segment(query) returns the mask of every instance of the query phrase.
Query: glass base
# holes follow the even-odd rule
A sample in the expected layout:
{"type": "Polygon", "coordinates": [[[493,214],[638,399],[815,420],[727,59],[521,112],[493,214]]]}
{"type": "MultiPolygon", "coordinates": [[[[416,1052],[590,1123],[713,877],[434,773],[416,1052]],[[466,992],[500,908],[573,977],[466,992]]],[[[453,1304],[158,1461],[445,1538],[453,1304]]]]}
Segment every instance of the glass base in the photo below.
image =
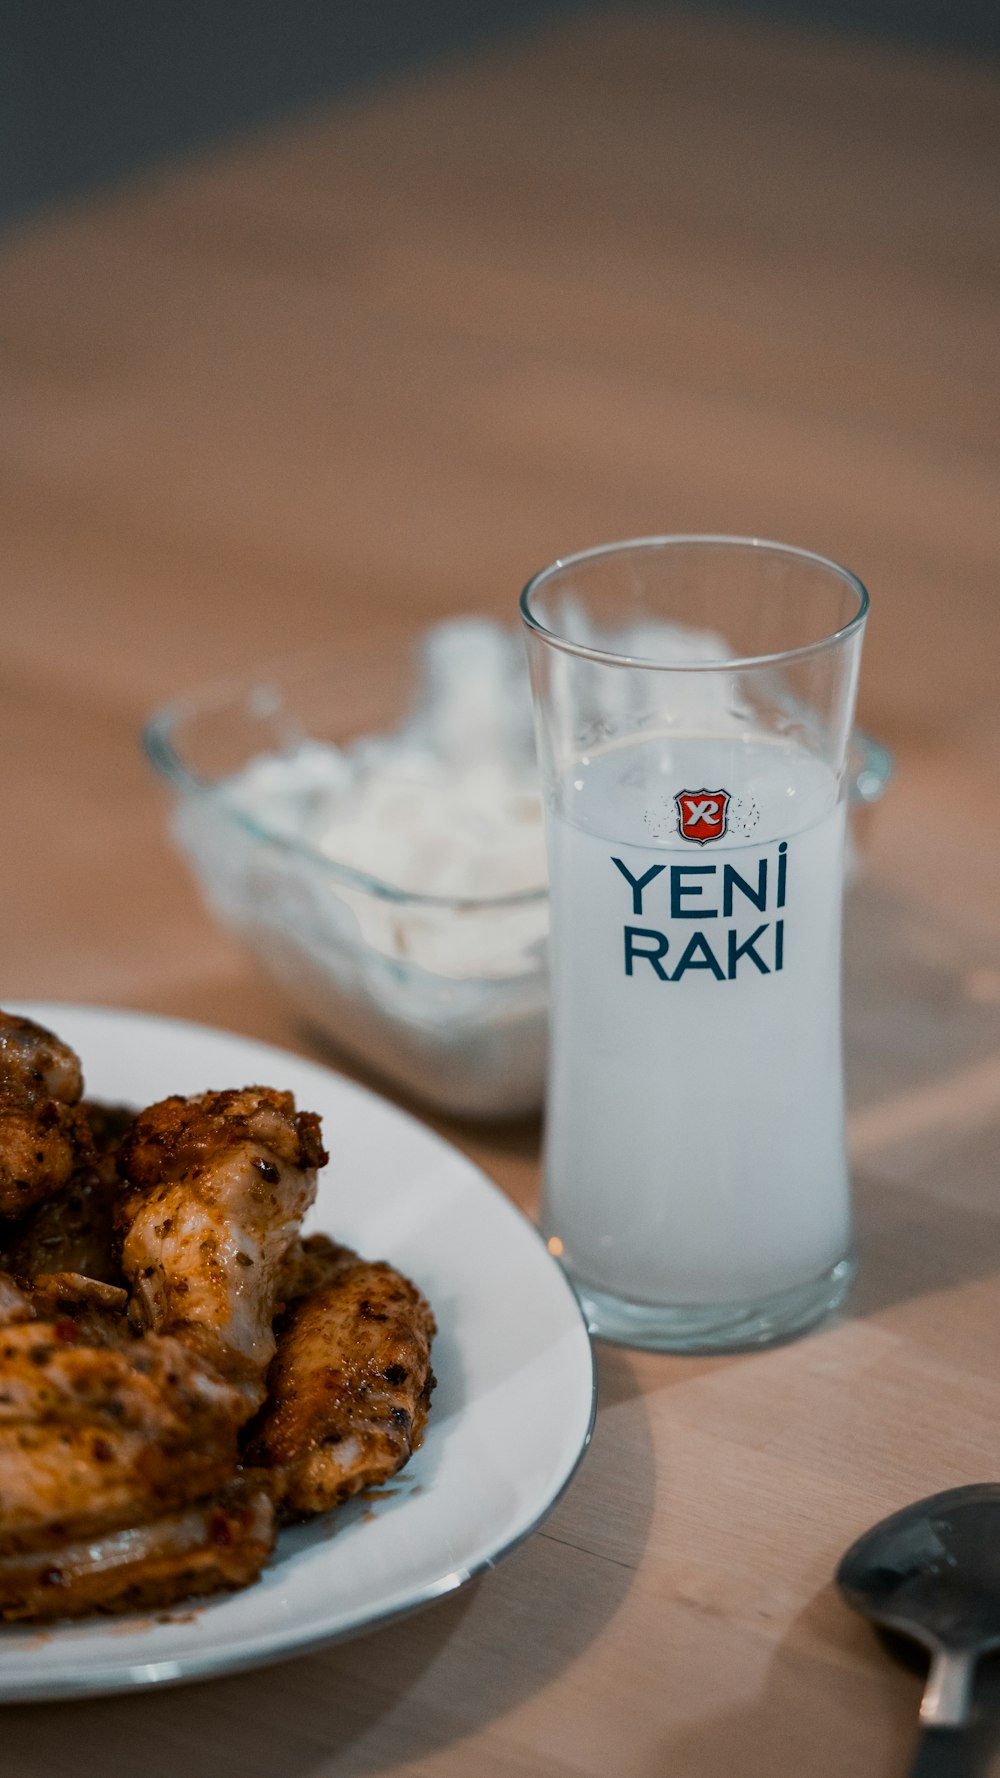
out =
{"type": "Polygon", "coordinates": [[[614,1343],[657,1351],[692,1354],[753,1349],[789,1340],[825,1318],[843,1303],[852,1287],[857,1269],[855,1255],[847,1255],[815,1279],[764,1299],[732,1304],[661,1306],[629,1301],[594,1289],[571,1276],[592,1335],[614,1343]]]}

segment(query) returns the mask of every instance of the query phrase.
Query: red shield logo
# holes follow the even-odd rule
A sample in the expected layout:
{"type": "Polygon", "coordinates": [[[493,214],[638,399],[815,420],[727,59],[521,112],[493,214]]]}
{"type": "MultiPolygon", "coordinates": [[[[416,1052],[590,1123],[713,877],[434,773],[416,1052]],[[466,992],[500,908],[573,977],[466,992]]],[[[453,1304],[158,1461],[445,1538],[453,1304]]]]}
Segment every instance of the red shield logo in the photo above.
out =
{"type": "Polygon", "coordinates": [[[701,845],[717,840],[725,833],[729,795],[725,790],[682,790],[674,796],[678,817],[678,831],[683,839],[701,845]]]}

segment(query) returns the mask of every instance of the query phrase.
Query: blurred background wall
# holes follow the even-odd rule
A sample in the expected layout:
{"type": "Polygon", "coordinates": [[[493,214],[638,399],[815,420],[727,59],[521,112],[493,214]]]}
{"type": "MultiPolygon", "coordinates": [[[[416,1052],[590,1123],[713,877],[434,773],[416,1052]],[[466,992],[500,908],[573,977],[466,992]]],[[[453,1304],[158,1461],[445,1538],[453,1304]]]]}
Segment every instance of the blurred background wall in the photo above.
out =
{"type": "MultiPolygon", "coordinates": [[[[45,203],[345,91],[356,85],[537,21],[588,11],[614,12],[614,0],[598,8],[578,0],[279,0],[175,0],[171,5],[117,0],[0,0],[0,223],[45,203]]],[[[689,14],[709,12],[791,21],[984,54],[1000,53],[999,0],[732,0],[724,10],[707,3],[686,8],[689,14]]]]}
{"type": "MultiPolygon", "coordinates": [[[[870,872],[994,933],[1000,894],[997,721],[999,90],[997,0],[729,0],[729,5],[507,0],[173,0],[0,0],[0,203],[8,222],[0,265],[1,792],[22,863],[6,875],[7,992],[145,1005],[279,1035],[167,849],[162,807],[136,741],[148,711],[203,681],[254,671],[279,654],[359,644],[390,660],[425,626],[460,611],[512,616],[525,575],[560,553],[651,530],[740,532],[801,542],[858,570],[876,599],[861,688],[861,718],[897,757],[897,780],[872,822],[870,872]]],[[[886,937],[902,929],[890,902],[869,943],[884,982],[886,937]]],[[[931,1005],[938,980],[911,963],[931,1005]]],[[[898,998],[892,1042],[909,1020],[898,998]]]]}

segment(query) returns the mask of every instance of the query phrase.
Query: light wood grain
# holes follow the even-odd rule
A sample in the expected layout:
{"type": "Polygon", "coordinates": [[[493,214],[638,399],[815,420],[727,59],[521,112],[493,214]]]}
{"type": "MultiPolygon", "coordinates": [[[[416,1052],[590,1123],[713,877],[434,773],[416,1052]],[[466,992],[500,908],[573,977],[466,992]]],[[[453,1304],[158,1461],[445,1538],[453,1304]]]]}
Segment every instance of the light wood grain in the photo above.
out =
{"type": "MultiPolygon", "coordinates": [[[[102,1001],[199,1018],[303,1049],[302,1034],[202,910],[164,835],[164,809],[135,738],[143,712],[176,690],[297,646],[400,641],[442,613],[512,610],[521,581],[556,553],[649,530],[739,530],[805,544],[848,562],[871,586],[874,608],[863,677],[863,719],[896,750],[899,776],[870,829],[864,876],[848,900],[847,1053],[864,1272],[849,1317],[810,1338],[762,1356],[686,1361],[601,1349],[601,1409],[592,1453],[547,1526],[497,1572],[429,1613],[370,1638],[272,1670],[171,1694],[3,1714],[5,1766],[22,1777],[336,1778],[387,1772],[423,1778],[788,1778],[904,1772],[920,1684],[841,1608],[830,1581],[840,1551],[869,1521],[914,1496],[1000,1470],[1000,1212],[997,1185],[1000,1059],[998,230],[1000,82],[991,68],[700,16],[616,10],[391,84],[298,124],[26,226],[0,250],[0,521],[3,543],[0,739],[7,848],[0,953],[3,993],[102,1001]]],[[[537,1185],[537,1126],[461,1130],[437,1120],[530,1211],[537,1185]]]]}

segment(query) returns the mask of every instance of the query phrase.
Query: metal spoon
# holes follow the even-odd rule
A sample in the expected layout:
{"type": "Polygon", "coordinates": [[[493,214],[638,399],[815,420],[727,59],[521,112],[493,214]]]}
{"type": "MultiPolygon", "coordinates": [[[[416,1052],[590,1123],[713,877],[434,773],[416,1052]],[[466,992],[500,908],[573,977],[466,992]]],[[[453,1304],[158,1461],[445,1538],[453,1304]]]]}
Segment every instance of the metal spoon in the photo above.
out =
{"type": "Polygon", "coordinates": [[[838,1568],[836,1580],[848,1604],[877,1624],[912,1638],[928,1650],[932,1661],[919,1715],[925,1730],[911,1778],[958,1771],[960,1730],[968,1721],[976,1662],[981,1654],[1000,1647],[1000,1484],[981,1484],[947,1491],[917,1502],[874,1526],[847,1551],[838,1568]]]}

